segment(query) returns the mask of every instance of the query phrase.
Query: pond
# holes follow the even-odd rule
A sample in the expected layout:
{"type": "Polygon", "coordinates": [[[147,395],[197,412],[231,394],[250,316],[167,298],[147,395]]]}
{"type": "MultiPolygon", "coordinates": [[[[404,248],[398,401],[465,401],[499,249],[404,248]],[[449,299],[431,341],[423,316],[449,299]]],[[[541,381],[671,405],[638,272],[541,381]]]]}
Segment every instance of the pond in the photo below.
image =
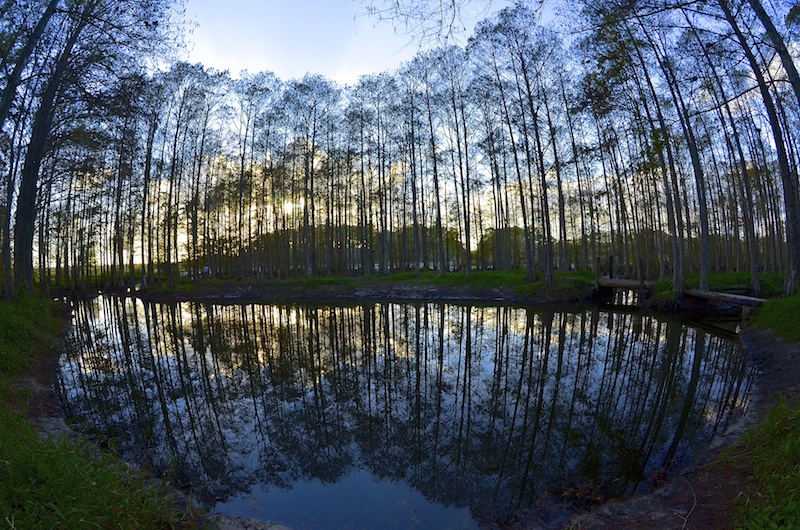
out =
{"type": "Polygon", "coordinates": [[[131,298],[100,297],[76,304],[67,353],[61,358],[58,385],[65,413],[82,431],[112,444],[127,460],[150,468],[192,491],[216,512],[282,523],[293,528],[504,528],[521,521],[554,524],[572,512],[606,499],[644,491],[666,466],[687,462],[746,411],[753,369],[738,341],[667,319],[592,308],[564,311],[551,308],[383,303],[332,306],[178,303],[147,303],[131,298]]]}

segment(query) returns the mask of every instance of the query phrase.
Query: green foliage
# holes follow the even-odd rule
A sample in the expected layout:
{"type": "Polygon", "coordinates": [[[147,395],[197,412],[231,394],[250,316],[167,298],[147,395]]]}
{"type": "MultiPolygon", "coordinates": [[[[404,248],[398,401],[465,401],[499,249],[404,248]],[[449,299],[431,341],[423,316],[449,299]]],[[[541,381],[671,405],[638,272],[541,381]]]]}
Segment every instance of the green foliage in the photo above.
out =
{"type": "Polygon", "coordinates": [[[659,298],[667,300],[671,300],[674,296],[672,289],[672,279],[662,279],[655,282],[652,288],[653,293],[659,298]]]}
{"type": "Polygon", "coordinates": [[[516,289],[516,294],[520,296],[555,298],[584,298],[588,296],[593,288],[595,279],[595,275],[590,271],[574,270],[576,271],[555,271],[555,284],[551,286],[545,285],[544,273],[538,273],[535,281],[529,282],[523,279],[522,283],[516,289]]]}
{"type": "Polygon", "coordinates": [[[464,271],[449,272],[443,274],[430,270],[422,271],[418,274],[412,271],[406,271],[388,274],[372,274],[368,276],[320,276],[307,278],[303,277],[275,280],[260,279],[232,280],[204,279],[196,282],[183,278],[172,289],[164,285],[150,287],[149,292],[156,295],[173,294],[189,296],[196,295],[201,296],[222,291],[242,290],[246,292],[253,286],[252,293],[267,292],[276,298],[297,296],[322,297],[326,295],[346,296],[361,287],[371,288],[377,291],[384,287],[393,288],[407,286],[413,289],[425,288],[440,289],[443,294],[464,294],[472,296],[508,296],[554,298],[559,300],[581,298],[588,296],[594,284],[594,274],[590,271],[556,271],[556,285],[545,287],[543,274],[539,274],[536,281],[529,282],[523,269],[509,271],[473,271],[468,277],[464,271]]]}
{"type": "Polygon", "coordinates": [[[296,278],[285,280],[285,284],[289,286],[300,288],[304,290],[324,290],[341,287],[346,288],[353,287],[358,284],[356,279],[347,277],[329,276],[320,276],[322,277],[300,278],[296,278]]]}
{"type": "Polygon", "coordinates": [[[145,482],[144,478],[109,456],[98,456],[85,442],[73,443],[64,440],[39,437],[26,417],[14,410],[19,405],[19,391],[15,389],[13,383],[19,371],[31,366],[36,356],[50,354],[63,330],[64,322],[58,316],[59,306],[47,301],[24,297],[12,303],[0,303],[0,513],[3,517],[2,526],[13,528],[58,528],[71,529],[94,528],[190,528],[196,525],[188,512],[178,508],[170,495],[145,482]]]}
{"type": "Polygon", "coordinates": [[[422,272],[418,275],[412,271],[408,271],[406,272],[394,273],[383,276],[379,275],[373,275],[368,277],[364,277],[361,281],[374,282],[400,283],[411,282],[417,283],[427,281],[439,273],[426,272],[422,272]]]}
{"type": "Polygon", "coordinates": [[[762,494],[744,496],[739,499],[739,515],[741,527],[749,529],[780,528],[800,528],[800,475],[797,471],[800,464],[800,408],[789,406],[784,398],[770,411],[767,418],[755,429],[749,432],[734,451],[733,458],[742,457],[752,468],[762,494]]]}
{"type": "Polygon", "coordinates": [[[761,291],[762,296],[780,296],[783,291],[783,285],[784,279],[783,275],[762,273],[759,277],[761,287],[761,291]]]}
{"type": "Polygon", "coordinates": [[[516,270],[514,271],[473,271],[469,277],[463,272],[455,272],[442,275],[437,275],[431,279],[430,283],[434,285],[439,285],[453,287],[458,287],[467,286],[477,290],[510,287],[518,286],[526,282],[524,270],[516,270]]]}
{"type": "Polygon", "coordinates": [[[5,465],[0,465],[0,511],[12,528],[174,528],[180,526],[189,527],[188,523],[173,505],[171,498],[155,486],[146,484],[142,476],[131,472],[123,465],[108,457],[98,457],[86,446],[65,441],[39,438],[25,417],[7,412],[0,413],[0,461],[5,465]]]}
{"type": "Polygon", "coordinates": [[[783,297],[770,300],[757,309],[754,319],[754,324],[759,328],[772,330],[779,336],[789,341],[800,342],[800,326],[798,326],[798,316],[800,313],[800,295],[788,297],[783,297]]]}
{"type": "Polygon", "coordinates": [[[796,26],[800,20],[800,5],[793,5],[790,9],[788,14],[786,16],[786,24],[790,26],[796,26]]]}

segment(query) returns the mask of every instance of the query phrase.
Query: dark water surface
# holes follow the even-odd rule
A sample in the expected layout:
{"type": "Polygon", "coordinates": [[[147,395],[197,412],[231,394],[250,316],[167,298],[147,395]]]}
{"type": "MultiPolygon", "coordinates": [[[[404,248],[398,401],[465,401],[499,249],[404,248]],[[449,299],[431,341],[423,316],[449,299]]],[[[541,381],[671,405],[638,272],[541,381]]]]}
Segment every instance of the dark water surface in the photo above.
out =
{"type": "Polygon", "coordinates": [[[273,305],[154,304],[132,299],[98,298],[77,304],[68,353],[61,358],[59,384],[66,414],[82,429],[114,444],[124,457],[190,487],[217,512],[279,522],[294,528],[467,528],[509,526],[518,521],[554,522],[599,500],[641,491],[662,467],[686,461],[745,411],[752,370],[738,342],[656,317],[589,309],[573,312],[545,309],[428,304],[377,304],[320,307],[273,305]]]}

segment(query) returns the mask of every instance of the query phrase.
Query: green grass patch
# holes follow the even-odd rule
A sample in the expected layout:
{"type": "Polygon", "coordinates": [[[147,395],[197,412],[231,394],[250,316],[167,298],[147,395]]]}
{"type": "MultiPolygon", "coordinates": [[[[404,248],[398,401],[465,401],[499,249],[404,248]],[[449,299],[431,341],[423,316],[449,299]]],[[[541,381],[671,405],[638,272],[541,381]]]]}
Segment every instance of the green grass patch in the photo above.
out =
{"type": "Polygon", "coordinates": [[[796,295],[789,297],[781,297],[770,300],[758,308],[753,321],[756,327],[763,329],[771,329],[779,336],[787,340],[795,342],[800,342],[800,325],[798,325],[798,315],[800,315],[800,295],[796,295]]]}
{"type": "Polygon", "coordinates": [[[161,292],[186,292],[190,293],[201,288],[206,287],[215,283],[219,283],[219,280],[213,279],[204,279],[201,281],[193,281],[191,278],[182,277],[174,279],[172,288],[170,286],[167,280],[163,279],[149,283],[147,287],[149,291],[158,293],[161,292]]]}
{"type": "MultiPolygon", "coordinates": [[[[734,272],[710,272],[708,276],[709,289],[713,291],[722,291],[740,288],[749,289],[750,285],[751,274],[746,271],[736,271],[734,272]]],[[[777,274],[763,273],[759,275],[759,280],[762,296],[780,296],[783,286],[783,276],[777,274]]],[[[686,275],[685,283],[687,288],[695,289],[699,287],[699,281],[700,275],[697,271],[686,275]]]]}
{"type": "Polygon", "coordinates": [[[29,297],[22,297],[13,304],[0,302],[0,374],[11,374],[30,364],[31,352],[38,350],[45,350],[53,347],[55,343],[54,339],[63,328],[63,323],[53,313],[55,308],[49,302],[29,297]]]}
{"type": "Polygon", "coordinates": [[[279,285],[284,285],[309,291],[318,290],[324,291],[334,288],[350,288],[356,286],[358,281],[354,278],[350,277],[332,276],[318,276],[320,277],[300,278],[293,278],[285,280],[268,280],[267,283],[275,283],[279,285]]]}
{"type": "Polygon", "coordinates": [[[671,279],[660,279],[655,282],[652,288],[652,290],[655,296],[667,300],[672,300],[674,297],[674,293],[672,289],[672,283],[673,283],[671,279]]]}
{"type": "Polygon", "coordinates": [[[190,528],[188,515],[177,510],[169,496],[154,485],[147,484],[141,474],[133,472],[109,456],[97,456],[89,447],[61,440],[43,439],[36,434],[26,418],[5,410],[0,417],[0,511],[5,517],[5,523],[12,528],[58,528],[71,529],[94,528],[190,528]]]}
{"type": "Polygon", "coordinates": [[[784,276],[779,274],[764,273],[759,276],[759,278],[761,289],[761,296],[780,296],[783,292],[784,276]]]}
{"type": "MultiPolygon", "coordinates": [[[[709,290],[721,292],[734,289],[750,289],[750,272],[742,271],[735,272],[710,272],[708,278],[709,290]]],[[[778,274],[762,273],[759,277],[761,296],[780,296],[783,286],[783,276],[778,274]]],[[[656,281],[653,287],[653,291],[657,297],[669,300],[674,297],[672,290],[672,278],[667,278],[656,281]]],[[[698,289],[700,276],[698,272],[687,273],[684,286],[688,289],[698,289]]]]}
{"type": "Polygon", "coordinates": [[[474,271],[468,276],[463,270],[441,274],[436,271],[427,270],[416,273],[412,271],[395,272],[390,274],[371,274],[367,276],[335,276],[297,277],[285,279],[250,279],[244,280],[202,279],[195,281],[183,277],[170,289],[165,283],[151,286],[148,291],[155,294],[168,293],[191,295],[204,293],[222,287],[229,288],[233,286],[245,287],[249,285],[274,287],[280,292],[297,292],[305,294],[323,295],[327,293],[346,294],[361,286],[377,288],[403,286],[422,288],[440,288],[446,293],[448,289],[471,293],[478,296],[500,289],[506,294],[524,297],[586,297],[593,287],[595,278],[591,271],[555,271],[555,286],[545,286],[543,273],[538,272],[536,281],[528,282],[525,270],[519,269],[510,271],[474,271]]]}
{"type": "Polygon", "coordinates": [[[441,275],[434,273],[426,273],[430,284],[448,287],[469,287],[478,290],[504,288],[520,286],[526,282],[525,274],[525,270],[515,270],[513,271],[473,271],[468,277],[464,271],[446,273],[441,275]]]}
{"type": "Polygon", "coordinates": [[[557,298],[562,297],[584,297],[590,294],[594,287],[595,277],[594,273],[590,271],[574,270],[576,271],[555,271],[555,284],[550,286],[546,285],[544,273],[538,272],[534,281],[530,282],[524,279],[516,289],[516,294],[520,296],[529,296],[533,297],[540,296],[557,298]]]}
{"type": "Polygon", "coordinates": [[[742,528],[751,529],[782,528],[800,528],[800,408],[789,406],[783,398],[769,413],[764,421],[748,433],[732,452],[733,457],[744,462],[751,467],[758,483],[761,495],[752,494],[739,499],[739,521],[742,528]]]}
{"type": "Polygon", "coordinates": [[[142,475],[132,471],[111,456],[98,455],[86,442],[75,443],[40,437],[19,409],[22,399],[12,383],[20,371],[32,365],[36,356],[50,355],[64,329],[64,322],[59,316],[60,307],[45,300],[23,298],[11,304],[0,302],[0,517],[0,526],[23,529],[44,528],[74,529],[93,528],[194,528],[197,522],[186,509],[179,509],[171,495],[146,482],[142,475]]]}

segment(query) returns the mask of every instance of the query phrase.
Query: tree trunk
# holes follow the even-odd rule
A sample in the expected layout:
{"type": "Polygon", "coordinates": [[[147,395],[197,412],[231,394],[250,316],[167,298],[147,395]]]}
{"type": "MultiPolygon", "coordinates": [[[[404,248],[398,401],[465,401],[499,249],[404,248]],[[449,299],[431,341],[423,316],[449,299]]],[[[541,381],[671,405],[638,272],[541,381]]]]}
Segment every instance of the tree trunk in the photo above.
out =
{"type": "Polygon", "coordinates": [[[86,3],[79,19],[69,35],[51,76],[47,81],[40,98],[39,106],[34,116],[30,139],[21,177],[15,222],[15,234],[14,262],[15,276],[14,283],[16,292],[33,293],[33,247],[34,227],[36,216],[37,186],[41,164],[47,151],[47,142],[54,118],[56,99],[65,81],[73,49],[87,24],[90,16],[98,0],[93,0],[86,3]]]}
{"type": "Polygon", "coordinates": [[[427,113],[430,137],[430,144],[433,178],[433,183],[436,206],[436,222],[438,265],[440,275],[447,272],[447,266],[444,248],[444,238],[442,222],[441,203],[441,196],[439,183],[438,162],[438,157],[432,110],[432,104],[427,75],[425,88],[426,98],[427,113]]]}
{"type": "Polygon", "coordinates": [[[783,133],[775,105],[757,60],[744,35],[734,17],[726,0],[720,0],[720,5],[747,58],[757,82],[767,113],[777,154],[780,174],[784,189],[784,203],[786,219],[785,227],[786,231],[787,254],[784,287],[784,295],[791,295],[797,292],[800,273],[800,215],[798,209],[798,193],[796,179],[791,170],[783,137],[783,133]]]}
{"type": "MultiPolygon", "coordinates": [[[[765,29],[768,37],[772,42],[778,53],[791,85],[800,104],[800,74],[798,71],[791,55],[787,48],[783,38],[780,34],[759,0],[748,0],[749,4],[755,12],[765,29]]],[[[724,6],[723,9],[728,9],[724,6]]]]}

